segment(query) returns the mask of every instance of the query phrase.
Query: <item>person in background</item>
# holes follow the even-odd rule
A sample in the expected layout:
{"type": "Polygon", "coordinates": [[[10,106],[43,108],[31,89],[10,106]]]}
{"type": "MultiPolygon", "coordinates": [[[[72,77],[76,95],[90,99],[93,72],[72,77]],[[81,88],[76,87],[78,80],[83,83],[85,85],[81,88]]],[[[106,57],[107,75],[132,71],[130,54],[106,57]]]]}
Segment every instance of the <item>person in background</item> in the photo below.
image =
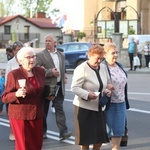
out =
{"type": "Polygon", "coordinates": [[[0,115],[2,115],[3,109],[3,105],[4,105],[1,98],[2,96],[3,90],[4,92],[5,84],[5,69],[1,70],[0,84],[0,115]]]}
{"type": "Polygon", "coordinates": [[[128,71],[132,71],[133,69],[133,58],[134,56],[137,52],[137,46],[136,42],[135,42],[133,37],[132,36],[131,41],[128,45],[128,52],[130,64],[130,70],[128,71]]]}
{"type": "Polygon", "coordinates": [[[140,65],[140,61],[138,56],[137,55],[136,53],[133,58],[133,62],[134,70],[135,72],[138,66],[139,68],[140,65]]]}
{"type": "Polygon", "coordinates": [[[144,54],[145,58],[146,68],[149,68],[150,56],[150,41],[146,41],[145,44],[144,48],[143,49],[144,54]]]}
{"type": "Polygon", "coordinates": [[[7,59],[8,61],[14,57],[14,55],[12,47],[7,47],[6,50],[7,59]]]}
{"type": "Polygon", "coordinates": [[[111,78],[111,84],[113,85],[113,89],[111,95],[111,101],[109,109],[106,112],[106,117],[107,131],[108,135],[111,140],[112,146],[112,150],[119,150],[120,143],[122,138],[122,135],[123,137],[125,132],[126,118],[126,109],[129,109],[129,105],[127,93],[127,75],[121,64],[117,62],[118,54],[117,46],[113,43],[106,43],[104,46],[104,52],[105,52],[104,56],[105,60],[104,59],[103,64],[105,64],[108,70],[110,78],[111,78]]]}
{"type": "MultiPolygon", "coordinates": [[[[59,86],[58,94],[54,97],[54,95],[51,99],[51,100],[55,109],[55,112],[56,122],[59,129],[59,134],[60,141],[64,140],[70,137],[71,136],[71,132],[68,132],[68,128],[66,124],[66,120],[65,113],[63,109],[63,105],[65,93],[65,79],[67,79],[67,77],[65,67],[65,58],[64,54],[56,49],[56,41],[55,37],[51,34],[50,34],[45,37],[45,49],[37,54],[37,65],[42,67],[44,68],[46,72],[46,77],[45,75],[46,80],[45,84],[48,86],[52,85],[55,86],[59,86]]],[[[49,99],[45,99],[44,102],[44,121],[43,138],[47,138],[47,121],[46,121],[49,109],[50,100],[49,99]]]]}
{"type": "Polygon", "coordinates": [[[2,96],[2,101],[5,103],[9,103],[8,113],[11,126],[13,130],[13,132],[15,136],[15,149],[18,150],[41,150],[42,148],[43,136],[43,120],[44,108],[42,98],[44,89],[45,79],[45,71],[43,68],[39,67],[35,67],[36,61],[36,55],[34,50],[30,47],[24,47],[20,49],[20,50],[17,54],[17,59],[20,65],[20,68],[13,70],[9,72],[6,84],[6,87],[2,96]],[[24,79],[26,84],[22,85],[20,84],[20,80],[21,80],[24,79]]]}
{"type": "Polygon", "coordinates": [[[62,45],[63,43],[63,41],[61,40],[59,40],[58,45],[62,45]]]}
{"type": "MultiPolygon", "coordinates": [[[[51,110],[54,114],[55,112],[55,110],[53,102],[51,106],[51,110]]],[[[62,45],[63,43],[63,41],[61,40],[59,40],[58,45],[62,45]]],[[[64,51],[60,48],[58,49],[58,48],[56,49],[60,51],[62,52],[64,51]]],[[[55,46],[57,46],[56,44],[55,46]]]]}
{"type": "Polygon", "coordinates": [[[13,44],[12,40],[9,40],[8,42],[8,46],[11,47],[13,44]]]}
{"type": "Polygon", "coordinates": [[[11,71],[15,69],[19,68],[19,64],[17,59],[17,55],[16,55],[19,50],[23,47],[23,43],[19,41],[15,41],[17,42],[14,42],[12,46],[12,50],[14,57],[10,60],[7,62],[6,69],[6,75],[5,76],[7,82],[7,74],[11,71]]]}
{"type": "MultiPolygon", "coordinates": [[[[19,41],[17,41],[13,43],[12,48],[13,52],[12,50],[14,57],[12,59],[7,62],[6,69],[5,80],[5,84],[7,81],[7,76],[9,72],[15,69],[18,69],[20,64],[19,63],[17,59],[17,54],[19,50],[23,47],[23,43],[19,41]]],[[[10,125],[10,129],[9,140],[14,141],[15,139],[15,138],[12,131],[11,127],[10,125]]],[[[8,104],[6,106],[8,111],[8,104]]],[[[11,97],[10,98],[11,100],[11,97]]]]}
{"type": "Polygon", "coordinates": [[[142,57],[143,45],[140,44],[139,40],[136,40],[137,48],[137,56],[138,56],[140,61],[140,65],[139,67],[141,70],[142,66],[142,57]]]}
{"type": "Polygon", "coordinates": [[[110,142],[109,141],[106,130],[106,126],[105,113],[104,109],[99,103],[99,97],[100,99],[104,92],[105,93],[110,97],[111,91],[106,88],[110,82],[110,80],[107,69],[105,65],[101,63],[103,59],[104,51],[103,47],[102,47],[98,44],[94,44],[89,50],[87,53],[88,57],[88,60],[76,67],[73,74],[72,82],[71,86],[71,90],[75,95],[73,103],[75,106],[75,144],[80,145],[81,145],[81,150],[89,150],[89,145],[93,144],[93,150],[100,150],[102,143],[105,143],[110,142]],[[99,95],[95,94],[99,91],[99,95]]]}

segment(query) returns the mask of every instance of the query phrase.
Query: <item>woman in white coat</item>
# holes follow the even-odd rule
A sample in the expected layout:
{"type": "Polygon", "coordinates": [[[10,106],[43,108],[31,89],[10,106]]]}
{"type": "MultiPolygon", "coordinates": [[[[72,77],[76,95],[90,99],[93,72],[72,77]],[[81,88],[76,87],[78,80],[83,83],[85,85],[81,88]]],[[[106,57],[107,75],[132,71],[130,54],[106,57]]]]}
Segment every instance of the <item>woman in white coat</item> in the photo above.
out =
{"type": "Polygon", "coordinates": [[[75,144],[81,145],[81,150],[89,150],[89,145],[93,144],[93,150],[100,150],[102,143],[110,142],[107,136],[106,127],[105,116],[105,112],[104,110],[99,103],[99,99],[103,94],[105,91],[107,94],[107,96],[110,96],[111,92],[110,90],[106,89],[110,81],[106,66],[100,63],[103,59],[104,50],[103,49],[100,45],[93,45],[88,52],[88,60],[78,66],[74,71],[71,89],[75,96],[73,103],[75,106],[75,144]],[[101,94],[97,95],[98,91],[101,94]]]}

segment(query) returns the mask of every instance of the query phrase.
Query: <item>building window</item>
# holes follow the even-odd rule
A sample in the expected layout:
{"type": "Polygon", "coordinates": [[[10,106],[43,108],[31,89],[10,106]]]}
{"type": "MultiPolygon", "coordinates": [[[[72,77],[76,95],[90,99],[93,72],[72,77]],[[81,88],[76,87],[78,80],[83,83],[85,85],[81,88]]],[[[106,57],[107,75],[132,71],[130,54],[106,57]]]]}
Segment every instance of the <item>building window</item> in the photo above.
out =
{"type": "Polygon", "coordinates": [[[28,42],[29,38],[29,26],[24,26],[24,36],[25,40],[27,40],[28,42]]]}
{"type": "Polygon", "coordinates": [[[4,26],[4,33],[7,34],[11,34],[11,26],[4,26]]]}

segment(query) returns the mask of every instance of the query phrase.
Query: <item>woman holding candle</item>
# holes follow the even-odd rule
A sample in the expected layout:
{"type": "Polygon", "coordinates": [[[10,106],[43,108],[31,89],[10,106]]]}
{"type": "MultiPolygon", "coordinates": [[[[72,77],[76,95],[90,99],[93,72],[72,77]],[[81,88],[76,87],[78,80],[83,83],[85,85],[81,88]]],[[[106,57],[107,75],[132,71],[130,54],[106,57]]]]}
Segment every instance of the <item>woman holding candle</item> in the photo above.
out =
{"type": "Polygon", "coordinates": [[[43,134],[43,104],[41,96],[42,98],[44,88],[45,78],[45,73],[44,69],[39,67],[35,67],[36,59],[36,55],[34,51],[31,47],[24,47],[20,49],[20,50],[17,54],[17,60],[18,60],[21,67],[10,72],[9,73],[7,78],[6,87],[4,92],[2,96],[2,101],[5,103],[9,103],[8,113],[10,121],[13,131],[16,140],[15,143],[16,150],[41,150],[42,148],[43,134]],[[19,83],[21,79],[24,79],[25,87],[20,87],[19,83]]]}

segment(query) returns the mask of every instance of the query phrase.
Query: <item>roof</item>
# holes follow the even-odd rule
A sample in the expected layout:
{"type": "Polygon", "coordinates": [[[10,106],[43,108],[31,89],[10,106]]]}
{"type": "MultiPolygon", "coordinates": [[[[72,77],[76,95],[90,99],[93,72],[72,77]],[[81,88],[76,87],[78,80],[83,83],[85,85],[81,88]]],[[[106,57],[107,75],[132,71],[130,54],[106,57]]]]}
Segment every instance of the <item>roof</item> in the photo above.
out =
{"type": "Polygon", "coordinates": [[[55,28],[59,29],[59,27],[55,26],[58,24],[53,24],[51,19],[49,18],[26,18],[21,15],[13,15],[15,16],[1,17],[0,18],[0,26],[1,26],[17,18],[21,18],[30,23],[38,27],[39,28],[47,28],[45,29],[51,28],[55,28]]]}

